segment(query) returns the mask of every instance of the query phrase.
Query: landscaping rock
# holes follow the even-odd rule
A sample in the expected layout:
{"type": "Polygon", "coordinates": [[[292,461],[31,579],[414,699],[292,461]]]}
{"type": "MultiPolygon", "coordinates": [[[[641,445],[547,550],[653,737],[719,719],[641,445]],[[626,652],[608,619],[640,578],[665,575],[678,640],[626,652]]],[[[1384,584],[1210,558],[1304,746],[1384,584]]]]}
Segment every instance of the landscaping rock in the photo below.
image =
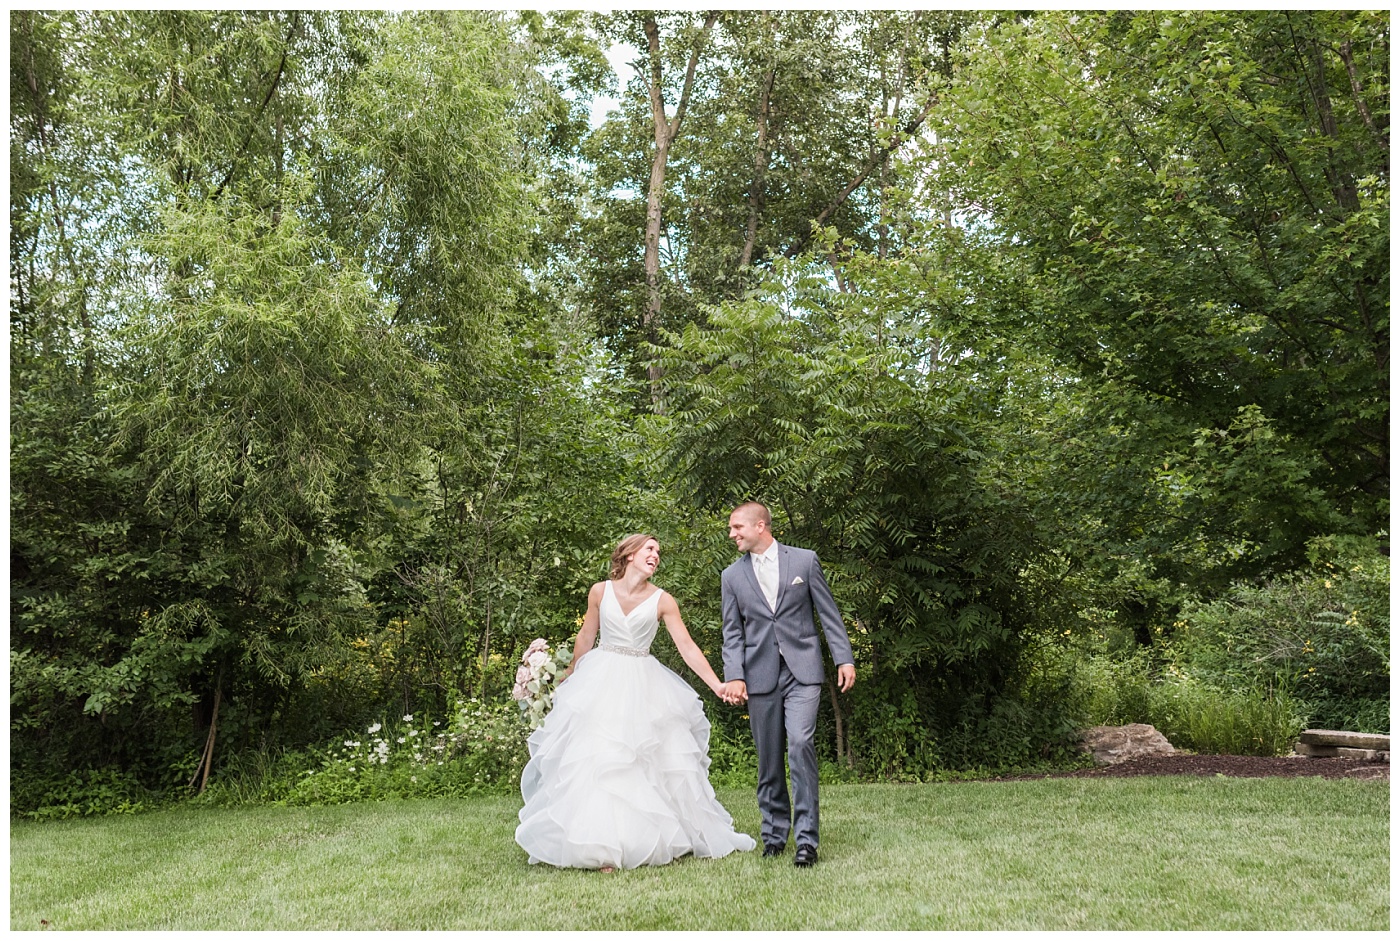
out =
{"type": "Polygon", "coordinates": [[[1295,752],[1300,755],[1313,758],[1346,758],[1370,761],[1388,761],[1388,751],[1383,751],[1376,749],[1343,747],[1339,746],[1310,744],[1299,741],[1295,746],[1295,752]]]}
{"type": "Polygon", "coordinates": [[[1112,765],[1133,759],[1151,756],[1172,755],[1176,751],[1169,741],[1152,725],[1135,723],[1121,726],[1099,726],[1086,729],[1081,732],[1080,748],[1090,754],[1097,765],[1112,765]]]}
{"type": "Polygon", "coordinates": [[[1317,729],[1303,731],[1299,736],[1299,743],[1311,746],[1327,746],[1378,751],[1389,751],[1389,735],[1317,729]]]}

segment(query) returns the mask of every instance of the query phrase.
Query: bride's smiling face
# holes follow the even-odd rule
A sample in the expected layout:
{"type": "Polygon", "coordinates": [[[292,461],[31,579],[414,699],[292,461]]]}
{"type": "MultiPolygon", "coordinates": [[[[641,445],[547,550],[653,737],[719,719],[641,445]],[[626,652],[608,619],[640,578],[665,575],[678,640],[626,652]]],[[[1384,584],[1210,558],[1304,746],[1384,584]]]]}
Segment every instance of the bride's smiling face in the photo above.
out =
{"type": "Polygon", "coordinates": [[[629,565],[648,578],[654,573],[659,564],[659,545],[657,541],[649,538],[636,553],[629,557],[629,565]]]}

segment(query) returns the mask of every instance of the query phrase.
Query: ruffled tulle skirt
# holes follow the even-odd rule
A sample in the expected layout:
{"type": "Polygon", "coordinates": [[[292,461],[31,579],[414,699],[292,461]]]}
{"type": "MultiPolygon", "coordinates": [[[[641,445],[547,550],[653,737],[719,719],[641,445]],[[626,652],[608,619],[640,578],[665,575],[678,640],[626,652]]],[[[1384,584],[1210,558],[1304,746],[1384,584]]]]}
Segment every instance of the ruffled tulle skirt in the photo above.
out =
{"type": "Polygon", "coordinates": [[[576,868],[629,868],[665,864],[681,856],[718,857],[756,847],[753,838],[734,830],[732,818],[717,800],[708,779],[710,727],[694,689],[656,659],[594,649],[579,661],[571,677],[558,688],[553,709],[542,726],[528,737],[530,759],[521,776],[523,802],[515,839],[529,854],[529,862],[576,868]]]}

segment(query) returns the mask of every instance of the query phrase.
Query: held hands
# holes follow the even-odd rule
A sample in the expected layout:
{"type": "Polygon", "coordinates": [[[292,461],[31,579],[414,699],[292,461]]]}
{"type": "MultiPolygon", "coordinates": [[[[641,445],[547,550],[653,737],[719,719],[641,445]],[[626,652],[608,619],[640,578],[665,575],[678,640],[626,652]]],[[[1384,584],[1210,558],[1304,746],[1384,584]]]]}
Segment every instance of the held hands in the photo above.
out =
{"type": "Polygon", "coordinates": [[[746,683],[742,680],[734,680],[720,685],[715,691],[721,700],[730,705],[740,705],[747,701],[746,683]]]}
{"type": "MultiPolygon", "coordinates": [[[[732,705],[739,705],[747,702],[748,696],[745,680],[734,680],[727,683],[721,684],[715,691],[719,698],[726,703],[732,705]]],[[[837,668],[837,687],[843,693],[848,692],[853,688],[855,681],[855,669],[853,664],[843,664],[837,668]]]]}

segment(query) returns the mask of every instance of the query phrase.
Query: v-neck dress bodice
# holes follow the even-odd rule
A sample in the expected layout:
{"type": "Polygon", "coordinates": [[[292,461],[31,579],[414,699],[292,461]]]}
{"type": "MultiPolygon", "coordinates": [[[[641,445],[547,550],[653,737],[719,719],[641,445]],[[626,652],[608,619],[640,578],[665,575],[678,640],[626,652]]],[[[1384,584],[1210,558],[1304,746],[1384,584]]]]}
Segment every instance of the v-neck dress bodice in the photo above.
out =
{"type": "Polygon", "coordinates": [[[755,839],[734,829],[733,820],[717,799],[708,778],[710,726],[694,688],[649,653],[658,628],[659,589],[625,614],[609,581],[599,606],[599,645],[579,659],[571,676],[557,688],[553,708],[528,740],[530,759],[521,775],[523,802],[515,839],[529,854],[529,862],[590,869],[662,865],[685,855],[716,857],[756,848],[755,839]]]}
{"type": "Polygon", "coordinates": [[[662,590],[658,588],[629,612],[624,613],[613,583],[610,579],[605,583],[604,594],[599,610],[600,625],[598,642],[601,649],[624,653],[632,652],[636,655],[648,654],[659,627],[659,601],[662,590]]]}

